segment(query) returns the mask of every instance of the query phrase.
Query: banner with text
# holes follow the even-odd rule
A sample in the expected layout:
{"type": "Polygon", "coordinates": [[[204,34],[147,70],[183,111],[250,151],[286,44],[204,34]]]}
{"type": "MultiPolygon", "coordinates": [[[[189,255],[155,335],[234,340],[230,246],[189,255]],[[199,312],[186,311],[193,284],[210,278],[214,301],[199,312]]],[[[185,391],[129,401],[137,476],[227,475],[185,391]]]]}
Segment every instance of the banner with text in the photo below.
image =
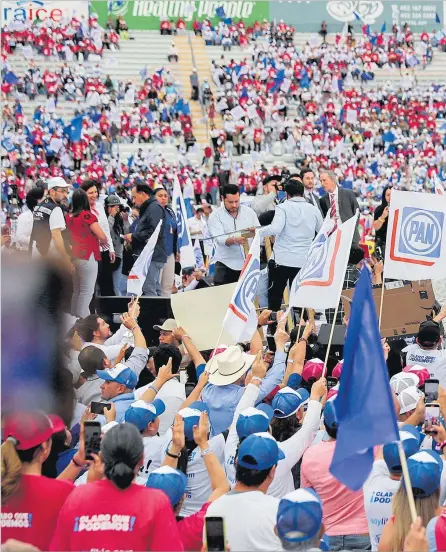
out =
{"type": "Polygon", "coordinates": [[[115,17],[120,16],[124,17],[130,29],[151,30],[159,29],[160,21],[167,18],[173,21],[182,18],[190,29],[194,20],[210,19],[214,24],[220,20],[216,15],[216,9],[222,7],[226,18],[237,20],[241,19],[248,24],[265,19],[269,19],[269,1],[236,0],[232,1],[196,0],[113,0],[109,1],[97,0],[91,0],[91,10],[99,15],[99,24],[104,25],[110,16],[115,17]]]}
{"type": "Polygon", "coordinates": [[[321,21],[326,20],[328,32],[341,32],[345,23],[351,23],[356,32],[360,32],[360,27],[364,25],[370,25],[371,31],[379,31],[385,22],[388,33],[394,23],[402,26],[407,22],[413,32],[419,32],[426,29],[430,32],[435,29],[439,30],[444,27],[444,2],[440,0],[319,0],[303,1],[293,0],[289,2],[270,2],[270,18],[277,21],[281,19],[295,27],[296,31],[307,32],[319,32],[321,21]],[[436,23],[436,13],[440,19],[440,23],[436,23]]]}
{"type": "Polygon", "coordinates": [[[62,22],[70,18],[75,14],[79,19],[81,15],[88,18],[89,10],[89,0],[31,0],[27,1],[19,0],[2,0],[0,9],[1,11],[1,21],[2,27],[10,23],[15,20],[28,21],[32,22],[38,19],[42,21],[49,19],[56,23],[62,22]]]}

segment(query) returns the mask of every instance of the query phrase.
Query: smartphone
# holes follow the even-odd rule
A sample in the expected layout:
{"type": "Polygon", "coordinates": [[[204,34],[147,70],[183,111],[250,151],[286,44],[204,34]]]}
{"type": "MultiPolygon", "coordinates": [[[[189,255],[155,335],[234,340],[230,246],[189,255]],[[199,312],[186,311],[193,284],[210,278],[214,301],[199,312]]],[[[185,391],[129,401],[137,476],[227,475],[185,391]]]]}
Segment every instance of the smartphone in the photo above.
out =
{"type": "Polygon", "coordinates": [[[438,400],[438,396],[439,380],[435,379],[427,379],[425,382],[424,386],[425,392],[425,402],[428,403],[434,402],[438,400]]]}
{"type": "Polygon", "coordinates": [[[329,377],[328,375],[326,379],[327,381],[327,388],[329,392],[333,387],[334,387],[337,385],[338,381],[338,379],[334,377],[329,377]]]}
{"type": "Polygon", "coordinates": [[[225,551],[225,540],[224,523],[222,517],[206,517],[205,520],[206,542],[208,551],[223,552],[225,551]]]}
{"type": "Polygon", "coordinates": [[[92,401],[91,404],[91,412],[94,414],[103,415],[104,413],[104,409],[106,408],[110,408],[111,404],[112,403],[108,403],[96,402],[92,401]]]}
{"type": "Polygon", "coordinates": [[[269,321],[277,322],[277,312],[271,312],[270,316],[269,317],[269,321]]]}
{"type": "Polygon", "coordinates": [[[425,411],[424,432],[427,434],[432,433],[432,426],[440,425],[440,406],[437,404],[427,403],[425,406],[425,411]]]}
{"type": "Polygon", "coordinates": [[[276,344],[274,338],[274,336],[266,334],[266,338],[269,351],[273,352],[274,354],[276,351],[276,344]]]}
{"type": "Polygon", "coordinates": [[[195,383],[191,382],[187,382],[185,385],[185,387],[186,399],[191,394],[195,387],[195,383]]]}
{"type": "Polygon", "coordinates": [[[85,450],[87,460],[93,460],[92,454],[98,454],[100,449],[101,435],[101,426],[100,422],[94,421],[84,421],[84,428],[85,450]]]}

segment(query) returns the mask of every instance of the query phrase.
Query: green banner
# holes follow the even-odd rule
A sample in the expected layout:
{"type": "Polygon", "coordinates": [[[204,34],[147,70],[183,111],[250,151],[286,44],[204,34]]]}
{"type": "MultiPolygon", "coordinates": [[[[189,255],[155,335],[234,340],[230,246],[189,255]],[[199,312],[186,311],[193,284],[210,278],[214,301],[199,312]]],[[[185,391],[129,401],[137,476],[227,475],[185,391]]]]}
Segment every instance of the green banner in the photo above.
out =
{"type": "Polygon", "coordinates": [[[191,28],[194,20],[202,20],[208,18],[215,24],[220,20],[216,15],[216,9],[220,7],[224,9],[225,17],[235,20],[243,19],[247,24],[265,19],[270,20],[269,2],[265,1],[236,0],[232,1],[187,0],[91,0],[91,10],[99,15],[99,24],[104,25],[110,16],[114,17],[123,16],[130,29],[151,30],[159,29],[160,20],[168,18],[174,21],[180,17],[186,21],[188,28],[191,28]]]}
{"type": "Polygon", "coordinates": [[[318,32],[322,21],[326,21],[329,32],[340,32],[346,22],[353,24],[356,32],[360,32],[360,27],[364,25],[370,25],[372,31],[379,31],[385,23],[387,32],[391,32],[393,23],[403,26],[406,22],[414,32],[439,30],[444,26],[443,14],[444,2],[440,0],[290,0],[281,2],[275,1],[270,1],[270,19],[278,21],[282,19],[287,23],[293,25],[298,32],[318,32]],[[441,23],[436,22],[437,14],[441,23]]]}

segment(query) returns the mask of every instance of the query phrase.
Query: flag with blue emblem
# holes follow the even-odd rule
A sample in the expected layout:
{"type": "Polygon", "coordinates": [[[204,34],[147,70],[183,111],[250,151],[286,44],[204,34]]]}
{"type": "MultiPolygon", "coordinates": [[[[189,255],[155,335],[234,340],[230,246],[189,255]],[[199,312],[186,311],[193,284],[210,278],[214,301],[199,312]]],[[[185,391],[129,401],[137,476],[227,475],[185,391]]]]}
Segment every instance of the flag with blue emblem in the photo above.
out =
{"type": "Polygon", "coordinates": [[[12,138],[7,137],[5,138],[3,138],[1,142],[1,146],[9,153],[15,150],[16,148],[14,144],[11,139],[12,138]]]}
{"type": "Polygon", "coordinates": [[[209,277],[213,277],[215,273],[215,262],[216,264],[215,255],[215,246],[213,246],[211,254],[209,258],[208,259],[208,265],[207,269],[208,271],[207,273],[209,277]]]}
{"type": "Polygon", "coordinates": [[[80,116],[75,117],[71,120],[70,124],[64,128],[64,134],[69,138],[71,142],[79,142],[81,139],[82,130],[83,116],[79,115],[80,116]]]}
{"type": "Polygon", "coordinates": [[[260,233],[256,232],[247,256],[223,322],[223,327],[228,334],[231,335],[236,342],[246,341],[250,341],[257,327],[257,319],[254,301],[257,295],[257,291],[260,277],[260,233]]]}
{"type": "Polygon", "coordinates": [[[382,348],[377,315],[372,289],[371,277],[368,268],[364,267],[355,288],[344,350],[344,360],[339,391],[334,403],[334,407],[338,426],[335,450],[330,467],[330,473],[343,484],[355,491],[361,489],[372,468],[374,460],[374,446],[400,440],[393,399],[388,377],[388,372],[382,348]]]}
{"type": "Polygon", "coordinates": [[[205,264],[203,255],[199,240],[195,238],[194,244],[195,264],[196,268],[200,268],[204,267],[204,263],[205,264]]]}
{"type": "Polygon", "coordinates": [[[291,285],[289,303],[290,307],[300,307],[313,308],[317,310],[323,310],[329,308],[336,308],[339,302],[353,237],[357,224],[358,213],[356,214],[338,227],[334,229],[334,222],[330,218],[330,213],[328,213],[319,232],[310,247],[306,261],[291,285]]]}
{"type": "Polygon", "coordinates": [[[285,79],[285,70],[278,70],[276,76],[274,79],[274,84],[270,90],[271,93],[273,93],[280,89],[280,87],[284,81],[285,79]]]}
{"type": "Polygon", "coordinates": [[[357,21],[361,21],[361,18],[358,12],[356,11],[353,12],[353,13],[357,21]]]}
{"type": "Polygon", "coordinates": [[[175,212],[177,225],[178,247],[182,268],[195,266],[195,256],[193,247],[187,222],[187,214],[183,196],[178,178],[175,177],[172,201],[172,208],[175,212]]]}
{"type": "Polygon", "coordinates": [[[219,6],[221,7],[217,7],[215,11],[217,17],[221,19],[224,19],[226,16],[225,12],[223,7],[219,6]]]}
{"type": "Polygon", "coordinates": [[[388,219],[384,277],[405,280],[414,280],[444,278],[446,271],[446,195],[436,194],[430,194],[393,190],[388,219]]]}

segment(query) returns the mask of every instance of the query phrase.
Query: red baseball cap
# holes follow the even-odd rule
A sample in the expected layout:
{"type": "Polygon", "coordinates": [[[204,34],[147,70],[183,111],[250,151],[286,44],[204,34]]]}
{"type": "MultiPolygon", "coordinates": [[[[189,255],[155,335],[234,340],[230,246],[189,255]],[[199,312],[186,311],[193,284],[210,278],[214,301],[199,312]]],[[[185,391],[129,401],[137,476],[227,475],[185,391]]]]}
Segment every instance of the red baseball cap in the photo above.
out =
{"type": "Polygon", "coordinates": [[[27,450],[37,446],[47,441],[54,434],[64,430],[65,425],[61,418],[55,415],[47,415],[41,411],[21,411],[13,413],[6,417],[4,424],[3,436],[5,440],[9,437],[13,437],[18,442],[16,446],[17,450],[27,450]]]}
{"type": "Polygon", "coordinates": [[[338,379],[339,381],[342,372],[343,366],[343,360],[340,360],[333,369],[332,373],[332,377],[334,377],[338,379]]]}
{"type": "Polygon", "coordinates": [[[418,388],[419,387],[423,385],[424,385],[425,381],[430,378],[430,374],[427,368],[424,367],[420,365],[410,365],[412,366],[407,366],[403,369],[403,373],[404,372],[412,373],[418,376],[419,380],[418,388]]]}
{"type": "Polygon", "coordinates": [[[321,377],[323,372],[324,366],[324,362],[319,359],[312,359],[314,360],[307,361],[304,366],[302,373],[302,377],[305,381],[309,381],[310,378],[313,378],[317,380],[321,377]]]}

